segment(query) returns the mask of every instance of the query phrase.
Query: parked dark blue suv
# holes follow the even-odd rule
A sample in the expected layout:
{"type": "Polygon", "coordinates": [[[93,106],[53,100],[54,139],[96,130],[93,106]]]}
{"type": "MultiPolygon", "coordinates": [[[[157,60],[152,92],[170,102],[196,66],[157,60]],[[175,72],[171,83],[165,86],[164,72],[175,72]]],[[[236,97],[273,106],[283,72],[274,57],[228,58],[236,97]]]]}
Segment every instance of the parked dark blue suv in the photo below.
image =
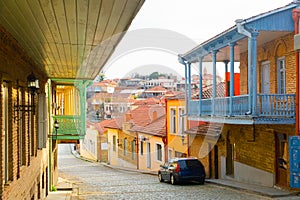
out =
{"type": "Polygon", "coordinates": [[[160,166],[160,170],[158,172],[158,177],[160,182],[168,181],[172,184],[175,184],[179,182],[195,181],[201,184],[204,184],[205,180],[205,176],[206,176],[204,167],[202,163],[196,158],[175,158],[170,160],[163,165],[160,166]]]}

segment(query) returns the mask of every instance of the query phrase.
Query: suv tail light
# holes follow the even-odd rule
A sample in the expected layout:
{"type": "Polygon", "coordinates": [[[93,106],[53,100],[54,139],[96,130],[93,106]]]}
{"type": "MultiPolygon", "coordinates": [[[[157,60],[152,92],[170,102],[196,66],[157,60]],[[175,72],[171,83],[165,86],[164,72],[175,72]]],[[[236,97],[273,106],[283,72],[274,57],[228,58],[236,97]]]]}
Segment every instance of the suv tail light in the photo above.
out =
{"type": "Polygon", "coordinates": [[[180,170],[180,165],[178,161],[177,166],[175,170],[175,171],[177,174],[180,170]]]}

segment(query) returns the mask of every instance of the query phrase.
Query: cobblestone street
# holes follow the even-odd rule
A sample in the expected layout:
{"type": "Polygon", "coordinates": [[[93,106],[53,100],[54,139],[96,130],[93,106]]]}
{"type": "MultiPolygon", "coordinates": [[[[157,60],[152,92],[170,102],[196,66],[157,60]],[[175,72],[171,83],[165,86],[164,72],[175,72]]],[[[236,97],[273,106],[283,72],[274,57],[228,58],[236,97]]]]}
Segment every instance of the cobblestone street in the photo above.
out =
{"type": "Polygon", "coordinates": [[[166,183],[160,183],[157,178],[157,176],[135,172],[114,169],[104,166],[99,163],[88,162],[77,158],[71,153],[72,145],[59,145],[59,176],[73,183],[72,199],[136,199],[206,199],[219,199],[226,200],[241,199],[245,200],[270,199],[270,198],[261,196],[254,194],[229,188],[207,183],[204,185],[191,184],[179,185],[173,185],[166,183]]]}

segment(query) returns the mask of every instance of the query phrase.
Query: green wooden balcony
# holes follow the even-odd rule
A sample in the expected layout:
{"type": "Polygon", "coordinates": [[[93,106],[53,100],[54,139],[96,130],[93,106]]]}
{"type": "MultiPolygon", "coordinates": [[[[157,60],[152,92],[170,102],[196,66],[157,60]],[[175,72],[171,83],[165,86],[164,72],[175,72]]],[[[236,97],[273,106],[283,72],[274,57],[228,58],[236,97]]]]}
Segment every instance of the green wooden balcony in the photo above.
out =
{"type": "Polygon", "coordinates": [[[85,132],[85,121],[83,116],[77,115],[58,115],[56,116],[52,116],[53,121],[53,123],[56,119],[59,124],[59,128],[58,129],[52,128],[52,132],[51,136],[53,140],[78,140],[84,138],[85,132]]]}

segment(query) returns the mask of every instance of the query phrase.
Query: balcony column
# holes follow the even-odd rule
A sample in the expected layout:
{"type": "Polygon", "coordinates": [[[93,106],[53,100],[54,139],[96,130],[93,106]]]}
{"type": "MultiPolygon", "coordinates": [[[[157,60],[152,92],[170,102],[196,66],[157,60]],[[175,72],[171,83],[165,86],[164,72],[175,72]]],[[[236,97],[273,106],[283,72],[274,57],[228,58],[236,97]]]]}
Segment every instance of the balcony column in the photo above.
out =
{"type": "Polygon", "coordinates": [[[212,115],[215,115],[215,105],[216,91],[216,87],[217,89],[216,84],[217,84],[216,79],[216,58],[217,50],[213,50],[212,53],[213,70],[213,91],[212,106],[212,115]]]}
{"type": "Polygon", "coordinates": [[[182,64],[184,64],[185,68],[185,88],[186,86],[185,95],[186,109],[186,113],[189,113],[190,97],[191,86],[190,85],[191,82],[190,77],[190,63],[186,62],[187,61],[181,60],[183,61],[182,64]]]}
{"type": "Polygon", "coordinates": [[[203,57],[199,57],[198,61],[199,59],[199,111],[198,115],[200,116],[202,112],[201,99],[202,101],[202,88],[203,90],[202,86],[203,87],[202,83],[203,85],[202,81],[203,83],[202,78],[203,80],[202,72],[203,74],[202,69],[202,65],[203,57]]]}
{"type": "Polygon", "coordinates": [[[187,73],[188,77],[188,95],[187,93],[188,97],[187,95],[188,101],[188,111],[189,111],[191,99],[191,63],[189,62],[187,62],[186,67],[187,65],[188,75],[187,73]]]}
{"type": "Polygon", "coordinates": [[[232,116],[233,114],[233,105],[234,89],[234,84],[235,86],[234,77],[234,45],[235,47],[236,43],[230,43],[230,91],[229,95],[230,97],[229,101],[230,99],[229,105],[230,103],[229,110],[229,116],[232,116]]]}
{"type": "Polygon", "coordinates": [[[225,87],[226,91],[225,92],[225,96],[229,96],[228,91],[228,87],[227,82],[228,82],[227,78],[228,66],[229,61],[227,60],[222,61],[224,62],[225,66],[225,75],[224,73],[225,77],[225,87]]]}
{"type": "Polygon", "coordinates": [[[186,87],[185,92],[185,100],[186,104],[185,109],[186,107],[186,113],[189,113],[189,105],[188,107],[189,103],[188,92],[187,86],[188,80],[188,69],[187,62],[183,57],[179,56],[178,59],[179,63],[183,64],[185,67],[185,89],[186,87]]]}
{"type": "Polygon", "coordinates": [[[252,78],[252,93],[253,91],[252,98],[253,98],[252,103],[252,115],[256,115],[257,113],[257,78],[257,41],[258,31],[253,31],[252,34],[252,39],[251,37],[252,43],[252,78]]]}
{"type": "Polygon", "coordinates": [[[252,42],[251,38],[248,38],[248,107],[249,109],[247,113],[245,114],[251,114],[252,110],[252,81],[253,83],[252,76],[252,49],[251,51],[252,47],[252,42]]]}

